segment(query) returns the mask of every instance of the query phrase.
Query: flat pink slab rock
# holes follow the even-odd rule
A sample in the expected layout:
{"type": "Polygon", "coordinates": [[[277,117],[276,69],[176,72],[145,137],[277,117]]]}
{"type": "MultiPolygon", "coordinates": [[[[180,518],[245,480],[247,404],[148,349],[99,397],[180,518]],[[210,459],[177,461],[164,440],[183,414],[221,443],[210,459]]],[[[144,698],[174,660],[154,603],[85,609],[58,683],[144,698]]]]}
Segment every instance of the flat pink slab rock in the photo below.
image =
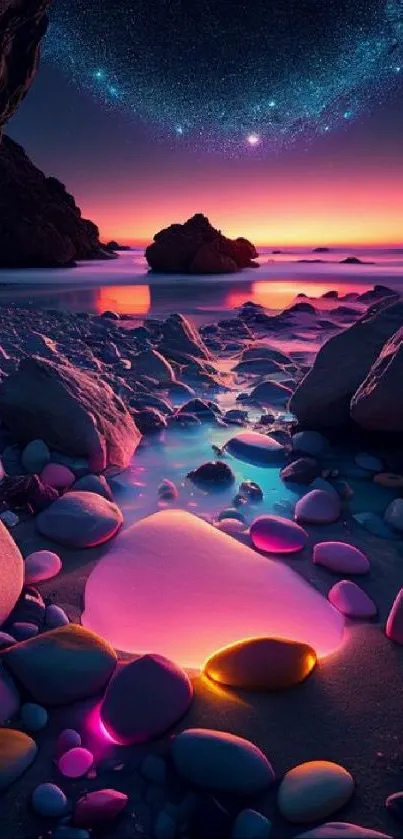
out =
{"type": "Polygon", "coordinates": [[[82,623],[109,641],[116,649],[136,653],[158,653],[185,667],[200,668],[208,657],[218,649],[248,637],[264,636],[281,637],[310,644],[320,655],[326,655],[341,646],[344,619],[319,592],[283,563],[274,562],[190,513],[178,510],[164,510],[142,520],[120,535],[97,565],[87,581],[82,623]]]}
{"type": "Polygon", "coordinates": [[[322,542],[315,545],[313,555],[313,560],[314,564],[322,566],[335,573],[352,574],[366,574],[370,569],[370,564],[368,559],[364,553],[355,547],[347,543],[334,541],[322,542]]]}
{"type": "Polygon", "coordinates": [[[333,586],[328,594],[329,601],[344,615],[351,618],[361,618],[361,619],[374,617],[377,613],[377,607],[370,597],[355,583],[349,580],[342,580],[333,586]]]}

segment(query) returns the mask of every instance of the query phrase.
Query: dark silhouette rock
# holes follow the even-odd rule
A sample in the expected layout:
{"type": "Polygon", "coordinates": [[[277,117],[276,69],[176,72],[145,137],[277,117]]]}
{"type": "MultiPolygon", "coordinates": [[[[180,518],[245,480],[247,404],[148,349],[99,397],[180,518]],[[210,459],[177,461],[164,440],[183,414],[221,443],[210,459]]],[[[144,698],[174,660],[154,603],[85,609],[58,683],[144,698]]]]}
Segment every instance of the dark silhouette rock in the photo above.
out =
{"type": "Polygon", "coordinates": [[[31,84],[37,69],[39,52],[39,43],[46,31],[48,22],[47,11],[51,4],[51,0],[3,0],[0,4],[0,135],[2,126],[11,117],[24,97],[31,84]]]}
{"type": "Polygon", "coordinates": [[[205,216],[197,213],[183,224],[174,224],[158,232],[154,237],[154,242],[147,247],[145,254],[148,262],[152,270],[160,272],[201,273],[211,274],[220,273],[231,273],[247,267],[253,267],[257,264],[252,261],[258,256],[256,249],[248,240],[241,237],[233,240],[227,238],[218,230],[213,227],[205,216]]]}
{"type": "Polygon", "coordinates": [[[114,240],[110,240],[107,244],[103,245],[103,248],[107,251],[112,253],[116,251],[130,251],[131,247],[127,245],[124,245],[120,244],[114,240]]]}
{"type": "Polygon", "coordinates": [[[112,254],[104,251],[100,245],[98,228],[90,221],[83,219],[74,199],[66,190],[63,184],[55,178],[45,176],[29,159],[22,148],[9,137],[4,136],[0,145],[0,267],[61,267],[71,265],[77,260],[101,258],[113,258],[112,254]]]}
{"type": "Polygon", "coordinates": [[[366,430],[382,432],[401,433],[403,429],[403,403],[401,386],[403,367],[403,328],[400,328],[385,344],[368,374],[354,395],[351,402],[351,415],[355,422],[366,430]]]}
{"type": "Polygon", "coordinates": [[[368,265],[371,264],[375,264],[372,262],[364,261],[359,259],[359,258],[352,256],[353,257],[348,257],[340,261],[341,264],[350,264],[359,265],[364,264],[368,265]]]}
{"type": "Polygon", "coordinates": [[[319,247],[314,248],[312,252],[315,253],[328,253],[330,250],[330,248],[321,246],[319,247]]]}

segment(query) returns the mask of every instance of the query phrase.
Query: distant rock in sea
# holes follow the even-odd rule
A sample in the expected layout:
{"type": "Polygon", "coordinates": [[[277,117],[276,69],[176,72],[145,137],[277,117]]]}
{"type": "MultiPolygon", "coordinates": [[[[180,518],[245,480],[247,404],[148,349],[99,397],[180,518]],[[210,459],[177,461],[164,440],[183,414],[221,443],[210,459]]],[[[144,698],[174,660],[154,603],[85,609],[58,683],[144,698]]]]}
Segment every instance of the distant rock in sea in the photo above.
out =
{"type": "Polygon", "coordinates": [[[145,255],[151,269],[158,272],[172,272],[196,274],[210,274],[231,273],[247,267],[257,267],[257,263],[252,261],[258,256],[255,246],[243,237],[232,240],[222,235],[221,231],[214,228],[203,214],[197,213],[183,224],[173,224],[155,234],[153,243],[146,248],[145,255]]]}
{"type": "Polygon", "coordinates": [[[103,245],[104,250],[108,251],[113,253],[117,251],[129,251],[133,249],[128,245],[119,244],[119,243],[114,240],[110,240],[107,244],[103,245]]]}
{"type": "Polygon", "coordinates": [[[330,250],[330,248],[328,247],[319,246],[321,247],[317,247],[312,250],[312,253],[328,253],[330,250]]]}
{"type": "Polygon", "coordinates": [[[350,256],[340,261],[340,264],[352,264],[360,265],[362,264],[369,265],[376,264],[373,262],[365,261],[361,260],[357,257],[353,256],[350,256]]]}

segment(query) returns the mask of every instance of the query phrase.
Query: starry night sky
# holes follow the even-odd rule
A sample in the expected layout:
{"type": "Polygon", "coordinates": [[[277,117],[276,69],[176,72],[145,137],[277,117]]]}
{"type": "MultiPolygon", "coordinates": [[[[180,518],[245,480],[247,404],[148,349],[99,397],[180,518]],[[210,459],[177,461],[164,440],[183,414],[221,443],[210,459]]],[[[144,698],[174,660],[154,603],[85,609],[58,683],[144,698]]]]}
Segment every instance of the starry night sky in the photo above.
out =
{"type": "Polygon", "coordinates": [[[200,210],[231,235],[244,233],[257,241],[277,244],[376,241],[399,242],[403,237],[403,0],[189,0],[55,0],[38,79],[9,129],[40,167],[64,180],[84,209],[100,226],[103,235],[129,241],[147,240],[157,228],[200,210]]]}

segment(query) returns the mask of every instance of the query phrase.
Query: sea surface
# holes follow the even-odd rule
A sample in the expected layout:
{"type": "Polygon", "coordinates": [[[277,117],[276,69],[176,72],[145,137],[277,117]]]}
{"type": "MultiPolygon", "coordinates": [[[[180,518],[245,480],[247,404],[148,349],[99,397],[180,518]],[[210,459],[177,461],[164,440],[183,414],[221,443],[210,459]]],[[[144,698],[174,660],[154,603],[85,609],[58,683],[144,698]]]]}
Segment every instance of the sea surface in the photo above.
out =
{"type": "Polygon", "coordinates": [[[262,249],[259,259],[260,267],[229,275],[195,276],[171,274],[154,274],[149,271],[142,249],[135,249],[121,253],[116,260],[86,262],[69,269],[0,270],[0,304],[6,305],[11,303],[38,309],[65,309],[72,312],[85,311],[98,314],[107,309],[139,319],[148,316],[164,316],[175,310],[188,315],[199,323],[206,322],[225,315],[249,300],[262,304],[270,310],[281,310],[290,304],[297,294],[302,292],[310,296],[319,296],[332,289],[337,289],[341,295],[351,291],[361,292],[379,282],[398,289],[403,283],[403,248],[387,249],[354,249],[350,250],[332,249],[325,253],[315,253],[308,249],[302,250],[289,249],[274,255],[271,249],[262,249]],[[351,265],[340,264],[347,256],[355,256],[367,264],[351,265]],[[302,262],[298,260],[321,260],[318,262],[302,262]]]}

